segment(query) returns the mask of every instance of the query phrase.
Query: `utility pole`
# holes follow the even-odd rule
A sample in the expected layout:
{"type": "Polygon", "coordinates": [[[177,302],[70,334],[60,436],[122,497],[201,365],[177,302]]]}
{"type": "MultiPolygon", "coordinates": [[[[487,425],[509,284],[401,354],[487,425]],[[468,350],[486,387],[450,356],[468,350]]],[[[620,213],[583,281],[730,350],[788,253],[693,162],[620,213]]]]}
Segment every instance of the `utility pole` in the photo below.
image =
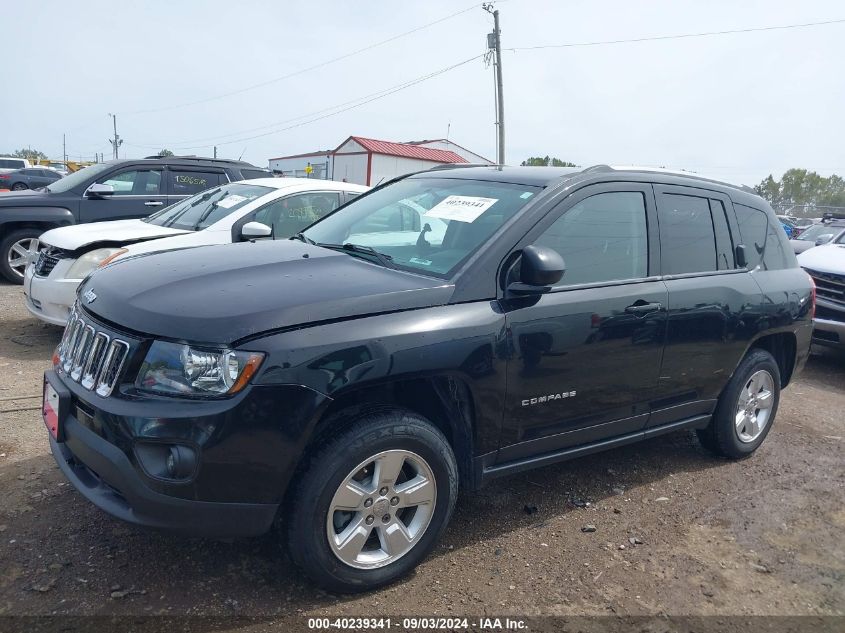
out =
{"type": "Polygon", "coordinates": [[[66,141],[66,134],[63,133],[63,161],[66,167],[67,162],[66,141]]]}
{"type": "Polygon", "coordinates": [[[494,29],[493,33],[488,34],[488,49],[495,51],[495,62],[497,113],[497,138],[498,142],[497,161],[499,165],[505,165],[505,129],[503,95],[502,57],[501,52],[501,36],[499,20],[499,11],[493,7],[493,2],[482,4],[485,10],[493,15],[494,21],[494,29]]]}
{"type": "Polygon", "coordinates": [[[118,148],[122,145],[123,141],[117,133],[116,122],[116,115],[110,114],[113,119],[114,133],[114,139],[109,141],[113,148],[113,158],[118,160],[118,148]]]}
{"type": "Polygon", "coordinates": [[[214,159],[217,159],[217,146],[215,145],[213,149],[213,155],[214,159]]]}

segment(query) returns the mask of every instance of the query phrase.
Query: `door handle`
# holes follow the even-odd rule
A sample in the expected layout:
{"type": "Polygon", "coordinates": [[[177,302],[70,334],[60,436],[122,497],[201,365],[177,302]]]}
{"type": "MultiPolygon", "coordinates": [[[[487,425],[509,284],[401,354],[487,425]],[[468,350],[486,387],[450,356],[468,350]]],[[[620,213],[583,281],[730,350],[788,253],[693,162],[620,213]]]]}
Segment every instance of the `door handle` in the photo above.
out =
{"type": "Polygon", "coordinates": [[[163,206],[164,203],[160,201],[148,201],[144,203],[144,205],[150,207],[154,207],[163,206]]]}
{"type": "Polygon", "coordinates": [[[658,311],[662,308],[662,304],[658,302],[651,303],[641,302],[636,302],[636,303],[625,308],[625,312],[629,314],[640,315],[644,315],[649,313],[658,311]]]}

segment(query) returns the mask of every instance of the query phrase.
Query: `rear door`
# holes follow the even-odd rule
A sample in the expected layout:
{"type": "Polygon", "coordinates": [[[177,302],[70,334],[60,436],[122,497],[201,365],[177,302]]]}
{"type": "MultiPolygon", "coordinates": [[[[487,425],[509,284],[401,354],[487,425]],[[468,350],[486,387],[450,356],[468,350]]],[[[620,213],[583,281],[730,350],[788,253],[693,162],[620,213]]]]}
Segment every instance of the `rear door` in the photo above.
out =
{"type": "Polygon", "coordinates": [[[106,196],[95,196],[85,193],[80,204],[80,223],[107,220],[144,217],[151,214],[165,206],[167,199],[163,186],[163,168],[159,167],[133,166],[129,165],[101,176],[94,182],[113,186],[113,194],[106,196]]]}
{"type": "Polygon", "coordinates": [[[745,268],[736,267],[734,246],[741,243],[731,200],[720,192],[690,187],[655,185],[660,231],[662,272],[669,294],[668,329],[660,377],[660,396],[648,426],[658,426],[668,422],[711,412],[722,387],[728,379],[755,330],[761,299],[760,289],[745,268]]]}
{"type": "Polygon", "coordinates": [[[666,325],[667,289],[660,279],[656,213],[651,185],[636,183],[602,183],[579,190],[558,205],[524,237],[518,248],[533,244],[553,248],[561,254],[567,267],[561,282],[548,293],[530,298],[503,299],[502,305],[506,313],[510,351],[507,372],[507,400],[499,461],[508,461],[640,430],[646,425],[657,386],[666,325]]]}

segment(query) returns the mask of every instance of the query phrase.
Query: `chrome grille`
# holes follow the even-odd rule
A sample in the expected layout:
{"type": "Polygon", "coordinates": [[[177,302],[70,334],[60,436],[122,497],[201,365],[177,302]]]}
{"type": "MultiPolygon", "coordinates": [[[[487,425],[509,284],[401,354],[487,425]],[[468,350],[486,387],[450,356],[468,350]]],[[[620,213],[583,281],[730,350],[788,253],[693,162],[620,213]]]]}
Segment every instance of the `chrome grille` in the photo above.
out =
{"type": "Polygon", "coordinates": [[[64,258],[63,254],[58,250],[50,248],[40,250],[36,263],[34,271],[37,276],[46,277],[52,272],[59,260],[64,258]]]}
{"type": "Polygon", "coordinates": [[[123,340],[112,338],[107,333],[97,331],[93,324],[86,322],[74,308],[59,346],[59,365],[70,378],[89,390],[94,390],[99,396],[106,397],[110,395],[119,378],[130,349],[129,344],[123,340]]]}
{"type": "Polygon", "coordinates": [[[840,305],[845,306],[845,275],[822,272],[806,269],[815,282],[817,297],[822,298],[840,305]]]}

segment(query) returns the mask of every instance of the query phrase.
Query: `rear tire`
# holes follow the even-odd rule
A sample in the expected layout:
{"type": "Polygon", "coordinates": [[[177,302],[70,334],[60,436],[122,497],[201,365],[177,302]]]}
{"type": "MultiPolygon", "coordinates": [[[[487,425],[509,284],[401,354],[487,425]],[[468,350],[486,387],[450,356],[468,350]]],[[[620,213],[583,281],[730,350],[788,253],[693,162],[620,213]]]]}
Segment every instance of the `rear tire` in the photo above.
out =
{"type": "Polygon", "coordinates": [[[21,229],[10,233],[0,240],[0,274],[13,284],[23,284],[26,264],[24,251],[35,246],[38,238],[44,231],[40,229],[21,229]]]}
{"type": "Polygon", "coordinates": [[[721,395],[709,427],[697,431],[700,442],[708,450],[720,456],[732,459],[739,459],[749,456],[760,446],[767,436],[775,420],[780,396],[780,373],[778,365],[770,353],[761,349],[752,349],[740,363],[721,395]]]}
{"type": "Polygon", "coordinates": [[[28,186],[24,183],[15,183],[11,188],[12,191],[18,191],[27,190],[28,186]]]}
{"type": "Polygon", "coordinates": [[[286,522],[289,553],[295,564],[317,584],[330,591],[344,593],[367,591],[395,581],[415,568],[437,543],[448,523],[456,501],[458,489],[458,471],[453,451],[444,435],[426,419],[410,411],[399,409],[382,409],[356,414],[350,425],[321,446],[309,457],[282,518],[286,522]]]}

